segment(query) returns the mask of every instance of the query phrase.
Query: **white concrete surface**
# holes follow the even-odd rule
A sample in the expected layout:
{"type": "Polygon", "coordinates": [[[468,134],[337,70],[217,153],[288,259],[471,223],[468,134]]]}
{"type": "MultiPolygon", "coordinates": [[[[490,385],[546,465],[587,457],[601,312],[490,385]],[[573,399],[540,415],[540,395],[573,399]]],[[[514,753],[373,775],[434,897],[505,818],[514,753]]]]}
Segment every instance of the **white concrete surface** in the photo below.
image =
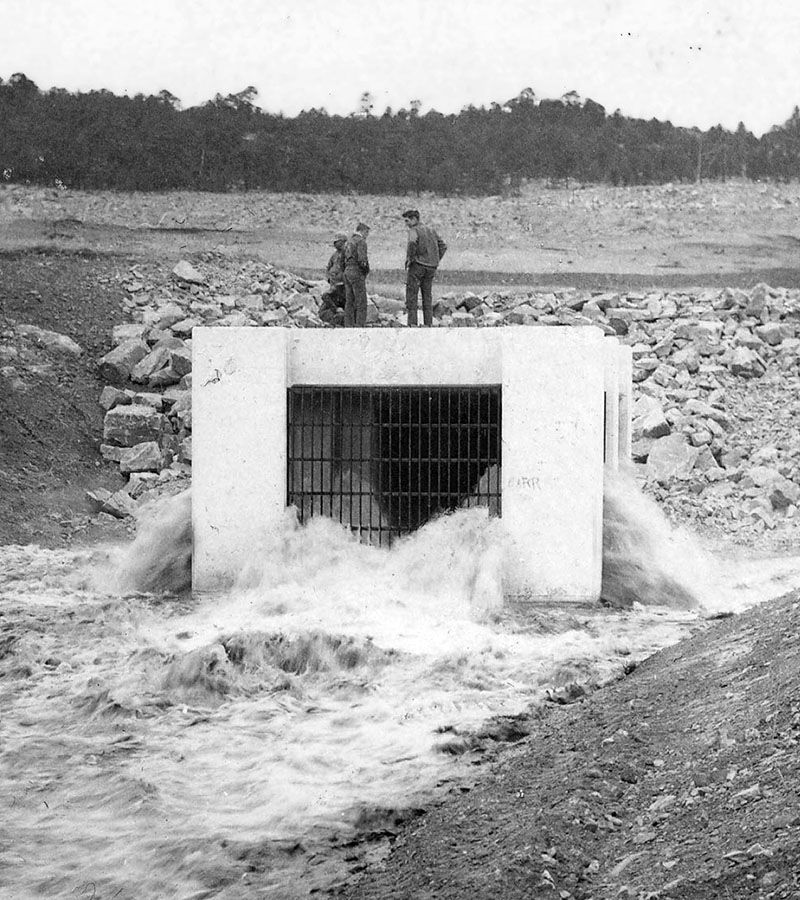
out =
{"type": "Polygon", "coordinates": [[[602,557],[603,438],[604,347],[602,332],[592,328],[552,329],[506,329],[503,358],[503,428],[502,495],[504,523],[515,545],[507,592],[535,600],[595,601],[599,598],[602,557]]]}
{"type": "Polygon", "coordinates": [[[602,547],[603,452],[606,439],[603,428],[604,392],[613,344],[596,328],[511,327],[492,329],[374,329],[308,330],[273,328],[196,328],[193,334],[193,460],[194,590],[215,591],[231,584],[265,531],[282,521],[285,511],[287,463],[287,387],[293,385],[502,385],[502,518],[514,544],[506,592],[532,599],[592,601],[599,597],[602,547]]]}
{"type": "Polygon", "coordinates": [[[604,442],[605,448],[604,453],[605,465],[615,471],[619,466],[619,343],[617,338],[611,337],[606,337],[603,342],[604,360],[604,395],[605,405],[604,442]]]}
{"type": "Polygon", "coordinates": [[[193,591],[218,591],[230,586],[244,567],[265,529],[279,521],[285,515],[287,456],[287,330],[275,328],[195,328],[193,332],[193,465],[192,490],[193,548],[193,591]]]}
{"type": "Polygon", "coordinates": [[[288,380],[290,384],[357,385],[383,386],[388,385],[465,385],[500,384],[502,376],[502,351],[505,329],[387,329],[370,328],[366,329],[308,330],[290,330],[288,340],[288,380]]]}

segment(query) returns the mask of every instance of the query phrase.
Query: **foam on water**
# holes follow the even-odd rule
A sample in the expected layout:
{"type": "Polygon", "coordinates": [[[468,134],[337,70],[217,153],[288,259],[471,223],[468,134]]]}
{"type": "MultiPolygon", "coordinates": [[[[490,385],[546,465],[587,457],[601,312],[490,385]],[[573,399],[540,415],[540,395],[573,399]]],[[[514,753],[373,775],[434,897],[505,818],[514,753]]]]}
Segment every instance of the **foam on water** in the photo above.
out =
{"type": "Polygon", "coordinates": [[[606,491],[604,590],[614,607],[549,609],[502,603],[505,538],[501,522],[477,507],[441,517],[388,550],[361,545],[341,526],[321,518],[301,527],[292,515],[251,554],[252,563],[226,595],[193,602],[186,592],[191,543],[188,492],[150,510],[133,544],[107,552],[103,563],[75,553],[27,547],[0,547],[0,598],[5,616],[0,646],[0,704],[5,711],[0,759],[0,794],[10,841],[0,845],[0,890],[19,898],[89,893],[146,900],[164,897],[291,898],[334,876],[323,866],[302,864],[313,847],[324,856],[320,835],[348,835],[375,808],[403,809],[418,803],[440,782],[457,776],[466,761],[453,753],[473,745],[461,740],[494,716],[519,713],[570,683],[597,684],[618,676],[626,666],[701,626],[705,613],[739,608],[785,591],[800,579],[800,560],[785,560],[756,586],[752,570],[720,563],[667,525],[657,508],[622,480],[610,482],[606,491]],[[301,837],[307,854],[291,849],[301,837]]]}

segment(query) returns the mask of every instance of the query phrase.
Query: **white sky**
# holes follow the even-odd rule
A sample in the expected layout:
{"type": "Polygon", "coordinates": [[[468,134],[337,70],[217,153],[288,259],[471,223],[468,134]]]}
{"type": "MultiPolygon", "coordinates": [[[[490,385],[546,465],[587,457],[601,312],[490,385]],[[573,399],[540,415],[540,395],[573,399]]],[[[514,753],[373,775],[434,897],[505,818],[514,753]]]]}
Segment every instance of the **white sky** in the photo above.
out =
{"type": "Polygon", "coordinates": [[[117,94],[155,94],[167,88],[187,107],[254,85],[259,91],[257,102],[264,110],[292,115],[317,106],[338,114],[352,113],[365,90],[373,94],[375,114],[422,100],[422,111],[458,112],[463,106],[502,103],[530,86],[540,98],[556,98],[571,90],[630,116],[668,120],[677,125],[735,128],[740,120],[757,135],[786,120],[800,100],[800,3],[794,0],[403,0],[115,0],[0,0],[0,78],[22,71],[41,88],[62,87],[75,92],[105,88],[117,94]]]}

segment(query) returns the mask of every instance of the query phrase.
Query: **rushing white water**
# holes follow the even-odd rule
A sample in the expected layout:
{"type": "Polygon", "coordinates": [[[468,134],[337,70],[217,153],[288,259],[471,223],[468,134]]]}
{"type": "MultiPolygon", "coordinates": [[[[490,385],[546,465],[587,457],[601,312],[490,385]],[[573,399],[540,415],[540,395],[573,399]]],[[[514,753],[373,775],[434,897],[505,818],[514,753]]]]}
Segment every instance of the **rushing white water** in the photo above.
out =
{"type": "Polygon", "coordinates": [[[0,548],[0,803],[0,896],[24,900],[35,897],[156,898],[292,898],[337,878],[346,854],[339,852],[358,829],[381,830],[390,817],[375,810],[401,811],[422,804],[438,784],[461,777],[491,740],[472,740],[492,716],[514,716],[565,685],[603,683],[634,662],[701,626],[706,612],[735,611],[800,585],[800,559],[722,565],[667,527],[656,507],[623,483],[608,488],[606,574],[627,587],[614,596],[628,608],[533,609],[502,603],[503,524],[475,508],[438,519],[390,550],[360,545],[341,527],[321,518],[301,528],[290,518],[228,595],[196,602],[185,595],[146,593],[184,584],[189,561],[188,495],[155,509],[132,547],[106,553],[51,551],[32,546],[0,548]]]}

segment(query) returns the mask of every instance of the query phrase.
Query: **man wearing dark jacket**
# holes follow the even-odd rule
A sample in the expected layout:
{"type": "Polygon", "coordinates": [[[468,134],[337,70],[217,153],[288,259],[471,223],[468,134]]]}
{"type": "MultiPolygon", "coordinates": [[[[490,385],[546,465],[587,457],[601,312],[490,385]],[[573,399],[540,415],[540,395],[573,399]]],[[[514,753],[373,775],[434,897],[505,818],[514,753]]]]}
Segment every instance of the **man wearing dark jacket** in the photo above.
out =
{"type": "Polygon", "coordinates": [[[333,245],[335,249],[328,262],[326,269],[326,277],[330,287],[322,296],[322,302],[319,312],[319,316],[322,321],[334,326],[343,324],[345,300],[344,271],[344,249],[348,236],[344,233],[338,233],[334,236],[333,245]]]}
{"type": "Polygon", "coordinates": [[[404,212],[402,216],[408,228],[408,238],[406,258],[406,301],[408,326],[416,326],[418,322],[418,298],[421,291],[422,297],[423,324],[429,328],[432,324],[432,284],[437,268],[447,249],[446,244],[431,227],[421,224],[419,210],[409,209],[404,212]]]}
{"type": "Polygon", "coordinates": [[[345,296],[344,327],[362,327],[366,325],[367,305],[366,277],[369,273],[369,266],[367,244],[367,239],[370,229],[365,223],[359,223],[353,234],[345,244],[344,253],[344,274],[345,296]]]}

